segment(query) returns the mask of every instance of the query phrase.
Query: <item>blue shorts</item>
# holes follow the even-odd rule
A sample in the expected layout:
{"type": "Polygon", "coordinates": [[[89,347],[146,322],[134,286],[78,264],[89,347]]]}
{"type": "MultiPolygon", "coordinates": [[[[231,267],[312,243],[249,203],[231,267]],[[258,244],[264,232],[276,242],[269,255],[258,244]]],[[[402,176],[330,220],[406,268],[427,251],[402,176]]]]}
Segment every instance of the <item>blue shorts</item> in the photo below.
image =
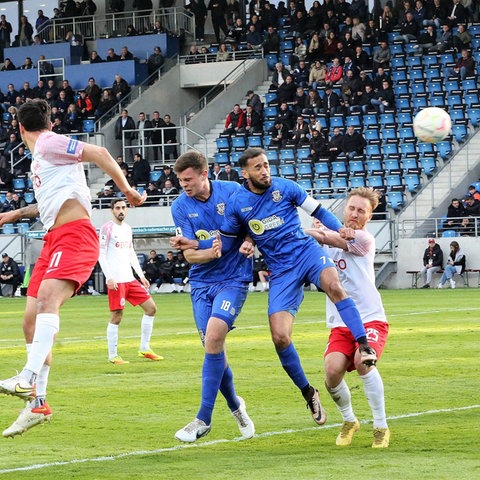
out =
{"type": "Polygon", "coordinates": [[[320,276],[323,269],[330,267],[335,267],[333,260],[329,257],[324,249],[320,247],[312,249],[299,260],[299,263],[289,271],[283,272],[277,275],[274,273],[270,275],[269,291],[268,314],[269,316],[276,312],[287,311],[295,316],[304,297],[304,285],[307,281],[314,284],[317,288],[321,289],[320,280],[320,276]]]}
{"type": "Polygon", "coordinates": [[[225,321],[230,330],[234,328],[233,325],[242,308],[247,296],[248,288],[248,284],[236,284],[232,285],[230,281],[228,284],[224,283],[220,283],[209,286],[199,287],[192,288],[191,297],[194,319],[197,328],[203,344],[207,327],[210,317],[215,317],[225,321]]]}

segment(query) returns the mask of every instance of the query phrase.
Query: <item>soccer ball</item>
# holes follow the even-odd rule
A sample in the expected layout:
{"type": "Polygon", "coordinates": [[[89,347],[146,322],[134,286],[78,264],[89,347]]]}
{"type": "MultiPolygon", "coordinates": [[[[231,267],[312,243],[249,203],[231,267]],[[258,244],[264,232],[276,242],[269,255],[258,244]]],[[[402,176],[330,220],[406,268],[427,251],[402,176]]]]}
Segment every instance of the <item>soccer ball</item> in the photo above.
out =
{"type": "Polygon", "coordinates": [[[436,143],[441,141],[450,133],[452,125],[451,119],[448,113],[441,108],[435,107],[429,107],[420,111],[415,117],[413,123],[414,132],[417,138],[423,142],[432,143],[436,143]]]}

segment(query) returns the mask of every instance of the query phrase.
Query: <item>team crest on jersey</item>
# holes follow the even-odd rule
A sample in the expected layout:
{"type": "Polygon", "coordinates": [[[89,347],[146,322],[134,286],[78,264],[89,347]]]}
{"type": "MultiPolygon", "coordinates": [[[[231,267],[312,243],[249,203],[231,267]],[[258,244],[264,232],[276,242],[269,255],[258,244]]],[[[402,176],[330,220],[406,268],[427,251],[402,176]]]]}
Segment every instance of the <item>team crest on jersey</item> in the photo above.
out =
{"type": "Polygon", "coordinates": [[[282,196],[279,190],[276,190],[272,192],[272,200],[275,202],[279,202],[282,198],[282,196]]]}
{"type": "Polygon", "coordinates": [[[225,213],[225,202],[224,204],[223,202],[216,205],[216,209],[218,214],[223,216],[225,213]]]}

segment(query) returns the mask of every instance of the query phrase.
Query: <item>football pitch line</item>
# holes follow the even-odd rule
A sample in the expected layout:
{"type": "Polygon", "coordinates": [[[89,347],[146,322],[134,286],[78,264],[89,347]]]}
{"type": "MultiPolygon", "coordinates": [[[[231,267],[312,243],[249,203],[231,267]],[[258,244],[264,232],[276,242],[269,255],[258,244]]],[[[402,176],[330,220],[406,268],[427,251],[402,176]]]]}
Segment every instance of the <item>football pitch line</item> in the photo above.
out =
{"type": "MultiPolygon", "coordinates": [[[[220,439],[208,442],[183,444],[152,450],[142,450],[127,452],[121,454],[89,458],[77,459],[39,464],[0,470],[0,475],[3,474],[24,471],[31,471],[54,467],[74,465],[90,462],[104,462],[117,460],[129,457],[144,455],[154,455],[171,452],[179,451],[189,448],[201,448],[219,444],[230,443],[234,443],[240,441],[245,441],[240,436],[230,440],[226,439],[220,439]]],[[[454,408],[430,410],[388,417],[389,421],[442,413],[449,413],[480,408],[480,404],[454,408]]],[[[340,422],[335,424],[318,427],[311,427],[300,429],[290,429],[278,431],[266,432],[254,435],[256,439],[280,435],[284,435],[293,434],[323,429],[337,428],[341,426],[340,422]]],[[[371,423],[371,420],[364,420],[359,423],[366,424],[371,423]]]]}

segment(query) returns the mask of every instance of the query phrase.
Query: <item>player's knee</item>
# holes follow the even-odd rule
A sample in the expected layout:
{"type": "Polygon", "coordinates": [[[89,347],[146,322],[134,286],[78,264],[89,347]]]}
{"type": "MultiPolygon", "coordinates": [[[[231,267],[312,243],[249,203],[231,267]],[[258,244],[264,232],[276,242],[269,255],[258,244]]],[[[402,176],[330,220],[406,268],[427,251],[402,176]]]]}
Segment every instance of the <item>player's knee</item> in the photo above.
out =
{"type": "MultiPolygon", "coordinates": [[[[347,295],[339,279],[334,279],[328,284],[328,288],[324,289],[326,293],[332,302],[336,303],[346,298],[347,295]]],[[[322,287],[323,289],[323,284],[322,287]]]]}
{"type": "Polygon", "coordinates": [[[291,341],[290,337],[285,333],[287,332],[272,332],[271,336],[276,349],[279,351],[283,351],[284,350],[290,345],[291,341]]]}

